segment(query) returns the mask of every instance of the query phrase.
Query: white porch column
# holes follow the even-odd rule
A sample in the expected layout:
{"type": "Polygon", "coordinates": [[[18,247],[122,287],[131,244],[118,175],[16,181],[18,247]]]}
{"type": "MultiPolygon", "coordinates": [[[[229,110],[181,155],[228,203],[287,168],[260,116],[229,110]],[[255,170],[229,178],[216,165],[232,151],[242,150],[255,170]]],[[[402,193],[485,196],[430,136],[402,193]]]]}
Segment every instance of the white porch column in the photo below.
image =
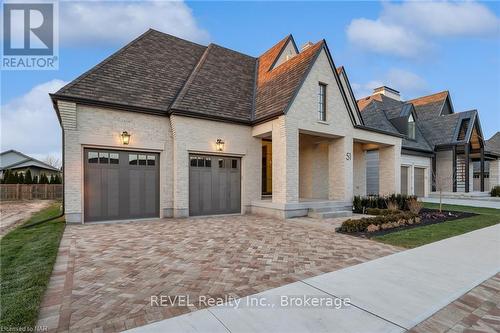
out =
{"type": "Polygon", "coordinates": [[[387,147],[383,147],[379,149],[379,194],[384,195],[395,193],[400,193],[401,161],[401,144],[387,147]]]}
{"type": "Polygon", "coordinates": [[[351,201],[353,194],[353,141],[351,137],[346,137],[333,140],[329,145],[328,155],[329,159],[329,200],[340,200],[351,201]]]}
{"type": "Polygon", "coordinates": [[[299,196],[299,161],[298,157],[299,151],[299,136],[298,129],[286,122],[285,117],[283,116],[273,122],[272,135],[272,186],[273,190],[272,197],[272,201],[276,203],[285,203],[298,202],[299,196]]]}

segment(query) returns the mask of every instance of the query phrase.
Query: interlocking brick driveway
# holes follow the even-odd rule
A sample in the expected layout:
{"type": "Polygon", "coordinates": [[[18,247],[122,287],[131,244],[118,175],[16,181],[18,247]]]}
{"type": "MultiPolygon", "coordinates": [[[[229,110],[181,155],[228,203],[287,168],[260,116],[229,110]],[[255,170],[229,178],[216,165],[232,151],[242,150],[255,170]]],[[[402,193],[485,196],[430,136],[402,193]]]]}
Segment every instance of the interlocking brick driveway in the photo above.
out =
{"type": "Polygon", "coordinates": [[[219,297],[227,296],[242,297],[309,277],[336,270],[394,253],[401,249],[388,245],[335,233],[332,224],[307,223],[307,219],[295,219],[283,221],[249,215],[202,218],[176,219],[164,219],[155,221],[106,224],[71,225],[66,228],[53,274],[40,311],[39,325],[46,325],[52,331],[118,331],[174,316],[198,309],[190,306],[158,307],[150,305],[150,296],[155,295],[189,295],[192,300],[197,300],[200,295],[219,297]]]}

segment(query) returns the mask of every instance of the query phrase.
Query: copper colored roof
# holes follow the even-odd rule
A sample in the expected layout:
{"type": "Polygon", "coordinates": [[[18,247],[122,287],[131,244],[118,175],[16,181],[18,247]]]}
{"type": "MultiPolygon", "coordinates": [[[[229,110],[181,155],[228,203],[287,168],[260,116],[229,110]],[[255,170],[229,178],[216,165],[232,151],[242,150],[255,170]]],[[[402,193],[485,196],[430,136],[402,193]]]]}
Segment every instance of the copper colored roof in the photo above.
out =
{"type": "Polygon", "coordinates": [[[443,101],[448,96],[449,92],[447,91],[443,91],[441,92],[417,98],[407,101],[407,102],[411,103],[415,106],[417,106],[438,102],[443,101]]]}
{"type": "Polygon", "coordinates": [[[367,96],[367,97],[357,100],[357,104],[360,111],[362,111],[369,105],[371,101],[376,100],[380,102],[382,101],[381,94],[377,94],[375,95],[367,96]]]}
{"type": "MultiPolygon", "coordinates": [[[[265,69],[267,65],[259,65],[255,106],[255,118],[256,120],[284,112],[288,106],[317,55],[324,45],[324,41],[320,41],[297,55],[269,71],[265,69]]],[[[274,63],[270,56],[271,53],[276,56],[279,54],[278,47],[276,46],[263,55],[265,63],[274,63]]],[[[261,62],[261,58],[259,58],[259,63],[261,62]]],[[[277,44],[281,44],[283,41],[277,44]]],[[[282,44],[282,47],[286,44],[282,44]]]]}

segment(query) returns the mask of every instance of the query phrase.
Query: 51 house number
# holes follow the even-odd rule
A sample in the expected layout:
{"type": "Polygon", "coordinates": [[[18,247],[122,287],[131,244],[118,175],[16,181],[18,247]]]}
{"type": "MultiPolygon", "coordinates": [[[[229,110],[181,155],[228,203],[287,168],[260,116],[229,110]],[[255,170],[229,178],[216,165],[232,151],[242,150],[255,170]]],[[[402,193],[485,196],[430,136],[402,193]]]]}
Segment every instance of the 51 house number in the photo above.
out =
{"type": "Polygon", "coordinates": [[[351,160],[351,153],[346,153],[346,159],[347,161],[351,160]]]}

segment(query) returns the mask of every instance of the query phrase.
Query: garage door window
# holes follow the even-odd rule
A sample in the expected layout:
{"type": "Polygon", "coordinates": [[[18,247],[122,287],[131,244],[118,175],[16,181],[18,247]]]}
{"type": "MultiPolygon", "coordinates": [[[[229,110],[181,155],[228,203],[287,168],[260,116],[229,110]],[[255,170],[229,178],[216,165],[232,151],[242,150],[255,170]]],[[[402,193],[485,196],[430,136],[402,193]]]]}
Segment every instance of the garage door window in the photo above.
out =
{"type": "Polygon", "coordinates": [[[147,165],[150,166],[154,166],[155,164],[155,159],[156,159],[154,155],[148,155],[147,160],[147,165]]]}
{"type": "Polygon", "coordinates": [[[238,168],[238,160],[234,159],[232,161],[231,167],[234,169],[238,168]]]}
{"type": "Polygon", "coordinates": [[[119,164],[119,154],[117,153],[110,153],[110,164],[119,164]]]}
{"type": "Polygon", "coordinates": [[[99,155],[99,163],[102,164],[108,164],[109,160],[109,154],[106,152],[100,152],[99,155]]]}
{"type": "Polygon", "coordinates": [[[96,152],[88,152],[88,162],[91,163],[98,163],[98,153],[96,152]]]}

